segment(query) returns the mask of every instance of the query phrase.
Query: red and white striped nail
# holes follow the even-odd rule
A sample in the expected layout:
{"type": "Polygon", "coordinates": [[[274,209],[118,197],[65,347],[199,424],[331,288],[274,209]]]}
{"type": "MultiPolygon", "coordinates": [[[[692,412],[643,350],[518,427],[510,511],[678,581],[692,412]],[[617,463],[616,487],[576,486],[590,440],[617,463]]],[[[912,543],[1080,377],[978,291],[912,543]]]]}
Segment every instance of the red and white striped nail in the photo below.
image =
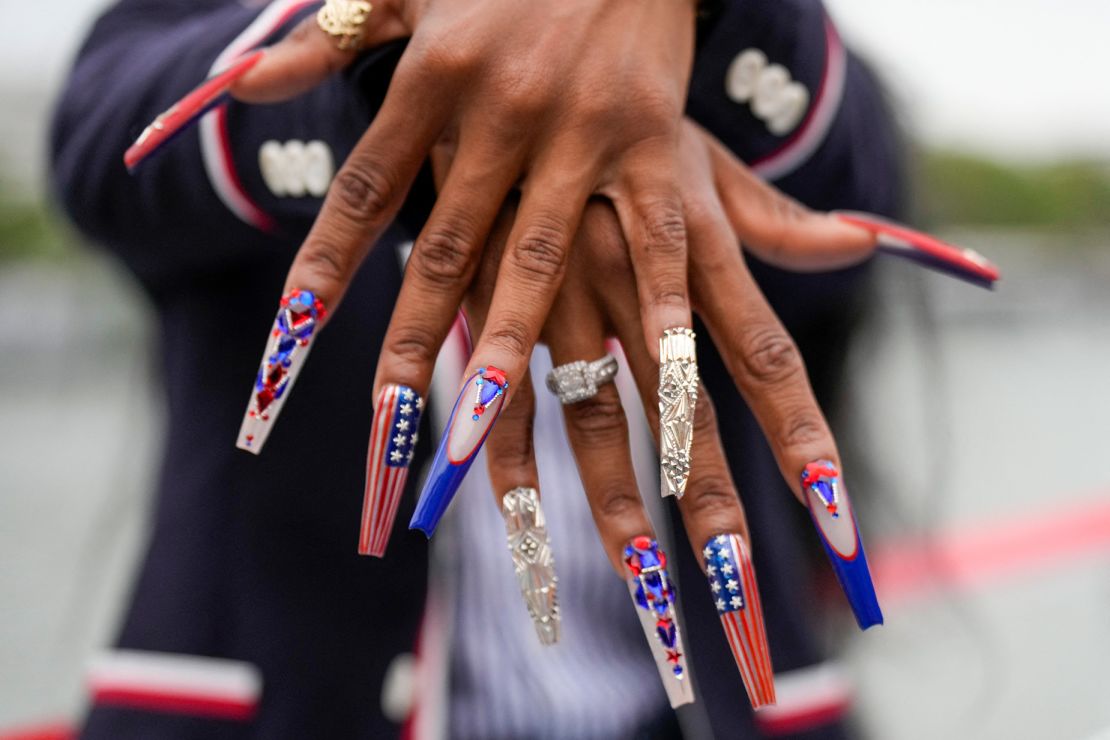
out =
{"type": "Polygon", "coordinates": [[[244,75],[262,59],[265,50],[257,50],[240,58],[224,71],[205,81],[157,117],[140,135],[124,154],[124,163],[129,171],[134,171],[136,167],[210,110],[226,101],[231,84],[244,75]]]}
{"type": "Polygon", "coordinates": [[[740,672],[752,706],[755,710],[776,702],[773,672],[760,599],[754,571],[748,550],[742,538],[734,534],[721,534],[709,539],[703,551],[709,584],[726,637],[740,672]]]}
{"type": "Polygon", "coordinates": [[[366,483],[358,549],[360,554],[383,558],[407,478],[409,467],[413,458],[424,401],[416,391],[406,385],[388,384],[382,388],[374,405],[374,415],[368,450],[366,483]]]}
{"type": "Polygon", "coordinates": [[[876,238],[876,251],[906,259],[986,288],[990,288],[1001,278],[998,268],[986,258],[973,250],[950,244],[930,235],[869,213],[842,211],[834,211],[834,215],[842,221],[870,232],[876,238]]]}

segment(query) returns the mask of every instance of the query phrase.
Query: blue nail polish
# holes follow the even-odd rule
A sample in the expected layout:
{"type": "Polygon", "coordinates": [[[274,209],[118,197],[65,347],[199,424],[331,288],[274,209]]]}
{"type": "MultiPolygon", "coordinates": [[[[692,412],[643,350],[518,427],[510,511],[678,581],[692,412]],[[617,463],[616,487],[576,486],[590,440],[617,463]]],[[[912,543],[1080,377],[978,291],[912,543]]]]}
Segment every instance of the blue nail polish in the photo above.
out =
{"type": "Polygon", "coordinates": [[[410,529],[421,530],[430,538],[485,440],[503,405],[508,383],[504,372],[492,366],[480,368],[467,379],[453,409],[410,523],[410,529]],[[466,401],[469,395],[473,397],[472,408],[466,401]]]}
{"type": "Polygon", "coordinates": [[[826,460],[819,460],[806,465],[801,477],[806,502],[835,574],[847,598],[861,630],[884,622],[883,616],[877,599],[864,548],[853,512],[835,464],[826,460]]]}

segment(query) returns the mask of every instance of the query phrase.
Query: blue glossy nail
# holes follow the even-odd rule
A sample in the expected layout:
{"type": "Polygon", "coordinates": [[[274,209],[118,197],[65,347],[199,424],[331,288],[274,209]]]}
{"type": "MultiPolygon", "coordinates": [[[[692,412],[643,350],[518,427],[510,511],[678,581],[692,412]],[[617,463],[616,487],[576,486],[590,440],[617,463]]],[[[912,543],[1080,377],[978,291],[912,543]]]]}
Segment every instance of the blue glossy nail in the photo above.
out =
{"type": "Polygon", "coordinates": [[[836,465],[829,460],[819,460],[806,465],[801,477],[806,502],[835,574],[849,602],[860,628],[865,629],[884,622],[883,617],[876,595],[863,544],[859,534],[856,520],[836,465]]]}
{"type": "Polygon", "coordinates": [[[508,383],[504,372],[492,366],[481,367],[467,379],[455,404],[409,526],[431,537],[498,416],[503,405],[508,383]]]}

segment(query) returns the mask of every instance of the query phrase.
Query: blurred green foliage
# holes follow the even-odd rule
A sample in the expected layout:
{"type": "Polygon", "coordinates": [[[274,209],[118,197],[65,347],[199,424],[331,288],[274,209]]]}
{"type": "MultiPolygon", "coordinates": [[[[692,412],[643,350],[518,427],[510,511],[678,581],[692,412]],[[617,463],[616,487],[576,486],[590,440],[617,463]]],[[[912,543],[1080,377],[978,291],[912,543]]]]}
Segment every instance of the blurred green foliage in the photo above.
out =
{"type": "Polygon", "coordinates": [[[72,232],[55,211],[47,206],[43,201],[24,194],[15,194],[7,187],[0,190],[0,261],[25,258],[62,259],[73,253],[74,238],[72,232]]]}
{"type": "Polygon", "coordinates": [[[1016,227],[1063,231],[1078,231],[1110,227],[1110,166],[1088,161],[1064,162],[1041,165],[1008,165],[967,154],[939,151],[925,151],[919,156],[916,183],[916,202],[929,224],[994,227],[1016,227]]]}

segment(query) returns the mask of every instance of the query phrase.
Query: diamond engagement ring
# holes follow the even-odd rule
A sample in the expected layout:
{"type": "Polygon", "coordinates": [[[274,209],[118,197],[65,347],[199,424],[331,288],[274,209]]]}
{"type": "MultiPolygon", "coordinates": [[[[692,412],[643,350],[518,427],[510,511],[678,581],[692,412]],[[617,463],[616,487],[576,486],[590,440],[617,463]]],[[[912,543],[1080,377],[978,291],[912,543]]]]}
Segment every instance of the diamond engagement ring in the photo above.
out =
{"type": "Polygon", "coordinates": [[[577,361],[561,365],[552,369],[546,377],[546,387],[558,397],[563,405],[574,404],[597,396],[599,386],[612,381],[617,373],[618,365],[616,358],[610,353],[602,358],[593,362],[577,361]]]}

